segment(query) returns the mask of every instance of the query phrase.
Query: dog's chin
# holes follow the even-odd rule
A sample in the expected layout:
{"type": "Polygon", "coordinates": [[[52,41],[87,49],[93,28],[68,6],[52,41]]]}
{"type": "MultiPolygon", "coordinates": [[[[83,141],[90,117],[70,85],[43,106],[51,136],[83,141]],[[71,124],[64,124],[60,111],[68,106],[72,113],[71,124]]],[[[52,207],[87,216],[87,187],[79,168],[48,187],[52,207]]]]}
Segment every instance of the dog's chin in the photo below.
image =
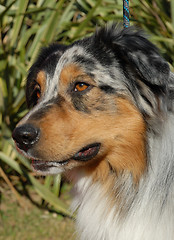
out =
{"type": "Polygon", "coordinates": [[[61,173],[65,171],[69,164],[71,160],[79,162],[86,162],[92,159],[98,155],[100,148],[101,144],[99,143],[92,143],[94,144],[90,144],[84,147],[79,151],[75,153],[75,154],[68,158],[63,160],[50,161],[46,161],[38,158],[31,154],[30,150],[29,149],[26,153],[24,150],[22,150],[16,146],[17,149],[19,153],[23,155],[27,158],[31,160],[32,160],[31,164],[33,171],[43,175],[52,175],[61,173]]]}
{"type": "Polygon", "coordinates": [[[34,160],[33,158],[32,163],[32,167],[33,171],[34,171],[42,175],[52,175],[59,174],[65,171],[65,169],[61,163],[54,161],[50,161],[34,160]]]}

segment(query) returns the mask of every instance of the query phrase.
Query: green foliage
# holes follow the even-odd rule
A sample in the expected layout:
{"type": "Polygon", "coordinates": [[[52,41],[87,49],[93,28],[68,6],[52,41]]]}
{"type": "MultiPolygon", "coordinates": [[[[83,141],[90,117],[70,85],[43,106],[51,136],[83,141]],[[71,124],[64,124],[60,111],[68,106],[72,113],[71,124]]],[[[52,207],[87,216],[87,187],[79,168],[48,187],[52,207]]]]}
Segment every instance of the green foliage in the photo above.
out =
{"type": "Polygon", "coordinates": [[[136,21],[136,25],[138,25],[144,29],[150,36],[153,43],[157,44],[166,59],[170,64],[174,66],[174,38],[173,40],[174,34],[174,0],[169,1],[163,0],[149,1],[151,0],[132,0],[131,8],[131,12],[132,20],[136,21]]]}
{"type": "MultiPolygon", "coordinates": [[[[58,0],[1,0],[0,3],[0,168],[4,174],[4,181],[6,177],[11,181],[11,175],[17,175],[21,181],[25,179],[28,184],[32,185],[36,192],[57,211],[66,215],[70,215],[65,205],[58,197],[60,194],[60,176],[52,177],[46,177],[43,184],[37,179],[33,177],[30,167],[29,161],[18,154],[15,149],[11,137],[11,133],[17,123],[27,112],[25,100],[25,91],[24,89],[27,72],[36,57],[41,46],[46,46],[51,42],[57,42],[67,44],[91,34],[97,26],[102,26],[107,22],[122,21],[122,0],[58,0]]],[[[172,64],[174,63],[174,42],[172,37],[174,34],[174,5],[173,0],[169,1],[165,0],[148,1],[140,0],[133,0],[130,2],[131,10],[131,24],[135,23],[145,29],[151,36],[152,41],[160,47],[162,52],[168,61],[172,64]]]]}

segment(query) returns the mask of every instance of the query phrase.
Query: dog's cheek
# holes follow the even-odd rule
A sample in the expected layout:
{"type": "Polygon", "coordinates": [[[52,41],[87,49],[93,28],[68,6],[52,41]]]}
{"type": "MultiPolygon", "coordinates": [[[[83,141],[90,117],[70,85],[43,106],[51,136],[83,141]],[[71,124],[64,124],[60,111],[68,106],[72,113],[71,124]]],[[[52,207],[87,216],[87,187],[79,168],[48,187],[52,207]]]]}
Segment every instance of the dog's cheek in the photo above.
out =
{"type": "Polygon", "coordinates": [[[147,159],[146,158],[146,125],[143,118],[141,114],[132,103],[125,99],[117,98],[116,101],[117,110],[115,114],[107,115],[100,113],[100,118],[96,124],[97,128],[96,133],[101,137],[104,148],[104,152],[105,156],[96,167],[93,165],[89,171],[89,174],[92,174],[95,180],[101,179],[105,182],[105,178],[109,175],[111,170],[119,174],[125,171],[131,173],[135,181],[139,181],[140,177],[144,172],[146,168],[147,159]]]}
{"type": "Polygon", "coordinates": [[[83,97],[83,103],[88,111],[90,113],[95,115],[96,113],[99,114],[99,113],[103,114],[108,113],[115,114],[117,110],[116,100],[116,96],[113,94],[107,94],[100,90],[101,89],[95,88],[91,90],[88,95],[83,97]]]}

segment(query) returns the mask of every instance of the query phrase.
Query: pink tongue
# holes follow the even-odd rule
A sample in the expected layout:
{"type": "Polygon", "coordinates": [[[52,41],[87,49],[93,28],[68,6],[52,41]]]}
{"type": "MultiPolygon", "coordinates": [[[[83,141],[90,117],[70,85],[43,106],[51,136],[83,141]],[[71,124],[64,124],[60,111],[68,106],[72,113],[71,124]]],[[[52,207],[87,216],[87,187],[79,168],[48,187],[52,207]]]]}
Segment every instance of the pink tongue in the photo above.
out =
{"type": "Polygon", "coordinates": [[[80,158],[82,155],[85,156],[89,155],[95,150],[94,146],[93,148],[90,148],[84,151],[80,152],[79,153],[80,158]]]}
{"type": "Polygon", "coordinates": [[[90,148],[88,149],[83,152],[85,156],[92,153],[95,149],[94,148],[90,148]]]}

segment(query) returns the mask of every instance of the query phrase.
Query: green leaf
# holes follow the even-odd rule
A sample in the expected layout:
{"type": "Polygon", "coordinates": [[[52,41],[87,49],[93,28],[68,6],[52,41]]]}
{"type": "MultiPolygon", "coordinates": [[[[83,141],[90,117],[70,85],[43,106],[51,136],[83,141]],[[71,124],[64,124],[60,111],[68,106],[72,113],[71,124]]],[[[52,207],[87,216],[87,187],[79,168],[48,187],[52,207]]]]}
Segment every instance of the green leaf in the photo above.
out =
{"type": "Polygon", "coordinates": [[[87,26],[89,22],[93,16],[98,6],[101,4],[102,0],[97,0],[97,1],[94,7],[92,8],[91,9],[87,15],[85,20],[80,24],[76,31],[74,35],[74,38],[77,38],[77,36],[81,36],[82,34],[82,33],[87,26]]]}
{"type": "Polygon", "coordinates": [[[60,189],[61,179],[61,175],[59,174],[54,176],[53,192],[55,195],[56,196],[58,197],[60,193],[60,189]]]}
{"type": "Polygon", "coordinates": [[[22,27],[23,17],[24,19],[24,14],[27,8],[29,0],[19,0],[19,5],[16,12],[16,16],[14,22],[14,24],[11,35],[11,40],[10,47],[15,47],[15,44],[21,28],[22,27]]]}
{"type": "Polygon", "coordinates": [[[7,15],[7,13],[9,10],[13,5],[16,1],[17,0],[12,1],[9,5],[9,6],[6,7],[6,8],[2,6],[2,8],[0,10],[0,22],[6,13],[7,15]]]}

